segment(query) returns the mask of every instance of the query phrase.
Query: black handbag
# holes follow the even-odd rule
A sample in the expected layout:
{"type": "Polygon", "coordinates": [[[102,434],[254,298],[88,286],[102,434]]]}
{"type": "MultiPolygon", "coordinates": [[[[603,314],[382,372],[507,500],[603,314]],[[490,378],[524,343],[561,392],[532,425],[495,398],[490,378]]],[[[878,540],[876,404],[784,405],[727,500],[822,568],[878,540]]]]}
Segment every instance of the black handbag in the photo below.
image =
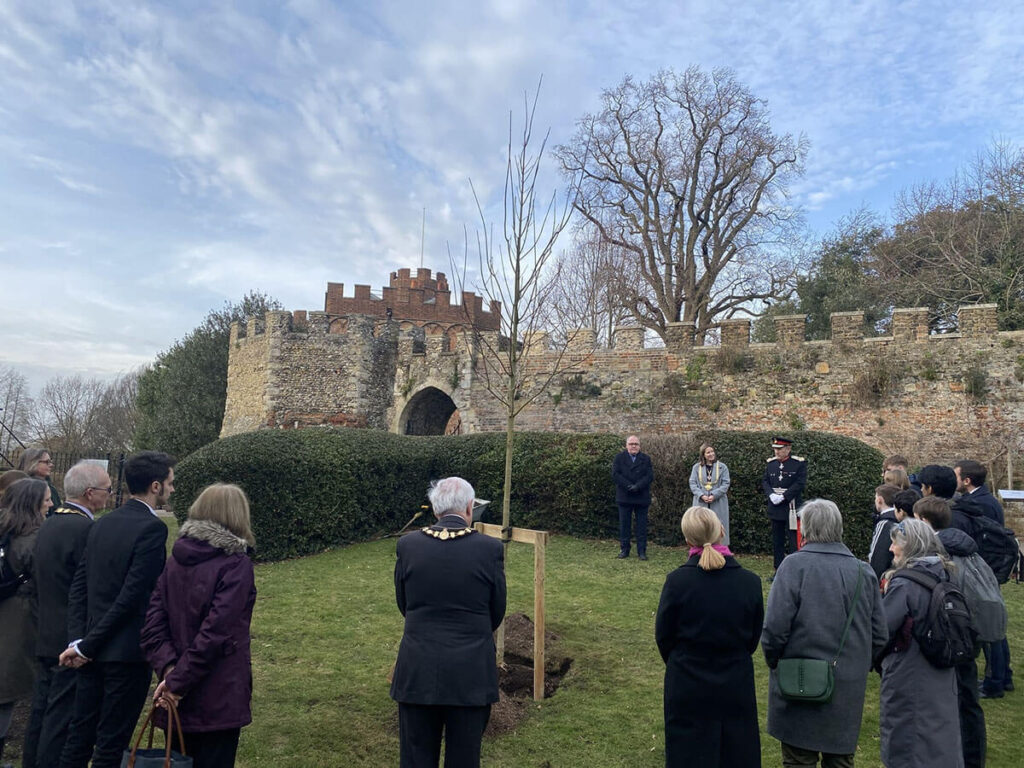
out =
{"type": "Polygon", "coordinates": [[[184,751],[184,743],[180,719],[175,704],[168,699],[164,699],[167,705],[168,715],[168,726],[165,735],[165,747],[161,749],[153,748],[153,741],[156,725],[154,717],[157,710],[156,704],[153,705],[136,739],[134,747],[125,750],[120,768],[193,768],[193,759],[180,752],[172,749],[172,727],[177,732],[179,744],[184,751]],[[148,727],[149,732],[148,748],[139,748],[148,727]]]}
{"type": "Polygon", "coordinates": [[[860,595],[863,581],[863,570],[858,566],[858,578],[857,585],[838,648],[831,661],[811,658],[786,658],[779,660],[776,670],[779,689],[782,696],[786,700],[810,703],[826,703],[831,700],[834,688],[834,671],[845,644],[852,619],[852,615],[860,595]]]}

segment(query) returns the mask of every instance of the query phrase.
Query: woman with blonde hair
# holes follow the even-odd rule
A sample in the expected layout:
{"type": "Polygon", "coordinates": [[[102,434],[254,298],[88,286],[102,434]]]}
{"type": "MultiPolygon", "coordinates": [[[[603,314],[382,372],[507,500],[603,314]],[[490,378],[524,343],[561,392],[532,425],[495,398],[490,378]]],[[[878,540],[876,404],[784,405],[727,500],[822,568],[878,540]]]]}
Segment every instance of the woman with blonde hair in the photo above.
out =
{"type": "Polygon", "coordinates": [[[727,547],[730,543],[729,528],[729,502],[727,494],[731,484],[729,469],[723,462],[719,461],[714,446],[708,443],[700,445],[698,462],[692,466],[689,484],[693,495],[692,506],[708,507],[715,512],[723,527],[723,542],[727,547]]]}
{"type": "Polygon", "coordinates": [[[656,619],[656,642],[666,666],[664,681],[664,711],[667,766],[689,766],[695,768],[743,768],[760,765],[760,746],[752,654],[756,649],[762,628],[763,602],[760,577],[741,567],[723,543],[723,526],[714,512],[706,507],[693,506],[682,517],[681,528],[690,552],[688,561],[668,575],[661,596],[656,619]]]}
{"type": "Polygon", "coordinates": [[[248,552],[254,543],[250,522],[249,502],[243,490],[234,484],[215,484],[204,489],[192,506],[154,591],[141,638],[142,649],[161,682],[153,695],[158,704],[169,700],[178,705],[184,736],[185,753],[194,760],[194,768],[222,768],[233,765],[241,728],[251,722],[250,622],[256,594],[253,565],[248,552]]]}
{"type": "Polygon", "coordinates": [[[901,490],[908,490],[911,486],[909,476],[905,469],[899,467],[896,467],[885,470],[883,474],[883,483],[895,486],[901,490]]]}
{"type": "Polygon", "coordinates": [[[20,456],[17,469],[23,471],[30,477],[40,479],[46,482],[51,492],[51,504],[50,509],[55,509],[61,506],[62,502],[61,497],[51,477],[55,462],[53,461],[49,451],[44,448],[28,448],[20,456]]]}

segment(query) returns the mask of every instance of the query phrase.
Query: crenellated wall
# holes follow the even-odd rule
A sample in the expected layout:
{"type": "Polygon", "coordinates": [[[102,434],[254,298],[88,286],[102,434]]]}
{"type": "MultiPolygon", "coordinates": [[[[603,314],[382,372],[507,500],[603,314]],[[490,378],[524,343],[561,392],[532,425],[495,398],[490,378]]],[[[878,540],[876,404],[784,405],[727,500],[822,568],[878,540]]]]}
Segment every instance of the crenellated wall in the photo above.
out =
{"type": "MultiPolygon", "coordinates": [[[[777,343],[750,342],[750,320],[737,318],[720,323],[721,346],[694,346],[693,324],[673,323],[665,347],[646,347],[642,328],[618,328],[611,348],[597,348],[593,331],[575,334],[560,361],[570,366],[516,418],[519,430],[676,433],[705,427],[786,431],[798,440],[801,428],[855,436],[887,452],[906,453],[914,462],[945,461],[971,454],[984,460],[998,441],[1017,441],[1024,421],[1024,331],[999,332],[994,304],[961,307],[958,333],[929,335],[926,308],[897,309],[888,336],[864,338],[863,312],[833,313],[831,340],[806,341],[804,316],[776,317],[777,343]]],[[[486,373],[493,369],[485,350],[499,345],[497,330],[462,331],[463,326],[420,325],[401,319],[349,314],[271,312],[260,322],[232,328],[227,405],[223,436],[258,428],[343,424],[404,431],[413,423],[422,424],[425,408],[457,407],[464,432],[505,430],[506,412],[486,388],[486,373]]],[[[535,333],[522,342],[528,381],[522,395],[529,396],[559,359],[546,333],[535,333]]]]}

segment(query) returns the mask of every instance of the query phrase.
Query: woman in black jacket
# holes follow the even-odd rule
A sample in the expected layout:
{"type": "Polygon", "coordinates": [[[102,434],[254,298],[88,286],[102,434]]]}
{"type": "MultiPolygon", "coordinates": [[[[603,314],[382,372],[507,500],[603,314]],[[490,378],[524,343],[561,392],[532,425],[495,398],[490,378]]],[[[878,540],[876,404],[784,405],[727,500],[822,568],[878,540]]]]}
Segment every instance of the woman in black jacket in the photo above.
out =
{"type": "Polygon", "coordinates": [[[760,746],[752,654],[756,650],[761,633],[764,609],[760,577],[738,565],[728,548],[721,545],[724,530],[716,514],[706,507],[690,507],[682,517],[681,528],[691,553],[688,561],[668,575],[661,596],[656,622],[656,640],[666,667],[664,682],[664,708],[667,767],[686,766],[693,768],[746,768],[760,765],[760,746]]]}

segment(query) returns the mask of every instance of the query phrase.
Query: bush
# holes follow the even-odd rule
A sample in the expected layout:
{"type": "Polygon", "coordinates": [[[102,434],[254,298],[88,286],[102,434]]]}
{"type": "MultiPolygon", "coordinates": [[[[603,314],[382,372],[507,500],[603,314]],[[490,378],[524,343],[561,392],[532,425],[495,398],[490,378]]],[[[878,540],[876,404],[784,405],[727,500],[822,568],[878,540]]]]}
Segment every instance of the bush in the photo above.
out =
{"type": "MultiPolygon", "coordinates": [[[[190,455],[176,467],[176,492],[171,501],[180,522],[202,487],[217,481],[240,484],[250,496],[258,559],[274,560],[306,554],[399,530],[426,503],[425,492],[430,481],[454,473],[468,478],[480,497],[492,499],[489,521],[498,522],[503,479],[505,434],[492,433],[453,437],[407,437],[376,430],[335,429],[267,430],[221,439],[190,455]]],[[[512,522],[517,526],[565,533],[580,537],[616,537],[617,515],[609,464],[625,442],[621,436],[554,433],[517,433],[513,466],[512,522]]],[[[653,436],[642,439],[644,450],[651,455],[656,472],[650,518],[650,539],[663,544],[680,545],[679,516],[690,505],[689,473],[701,441],[711,440],[733,475],[730,502],[733,547],[740,552],[769,552],[771,539],[759,485],[771,436],[765,433],[709,432],[685,436],[653,436]]],[[[871,532],[870,511],[881,453],[853,439],[811,432],[801,433],[795,450],[810,457],[808,498],[819,495],[834,499],[845,514],[847,543],[857,554],[865,555],[871,532]]]]}

